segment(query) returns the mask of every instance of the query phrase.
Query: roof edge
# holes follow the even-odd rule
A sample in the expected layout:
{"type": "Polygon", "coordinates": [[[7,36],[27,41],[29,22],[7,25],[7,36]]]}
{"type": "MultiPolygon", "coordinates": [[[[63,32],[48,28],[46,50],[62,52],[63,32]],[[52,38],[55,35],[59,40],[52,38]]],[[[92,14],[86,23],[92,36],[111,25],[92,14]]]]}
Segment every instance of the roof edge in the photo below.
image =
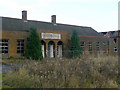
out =
{"type": "MultiPolygon", "coordinates": [[[[62,25],[71,26],[78,27],[87,28],[91,28],[94,29],[92,27],[86,26],[82,26],[69,24],[60,23],[55,23],[58,25],[62,25]]],[[[30,21],[35,22],[39,22],[53,24],[50,22],[43,21],[35,20],[26,20],[29,22],[30,21]]],[[[0,16],[0,17],[5,18],[14,19],[21,20],[23,19],[18,18],[6,17],[0,16]]]]}

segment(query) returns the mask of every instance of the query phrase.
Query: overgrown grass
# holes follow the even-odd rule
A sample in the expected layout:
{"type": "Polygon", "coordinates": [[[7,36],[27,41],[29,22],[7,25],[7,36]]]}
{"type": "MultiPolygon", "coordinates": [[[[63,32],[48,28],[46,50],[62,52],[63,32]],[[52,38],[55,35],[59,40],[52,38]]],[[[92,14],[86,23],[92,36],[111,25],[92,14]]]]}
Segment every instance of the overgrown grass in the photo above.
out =
{"type": "Polygon", "coordinates": [[[86,56],[88,57],[84,57],[73,59],[64,59],[66,58],[60,59],[46,59],[40,62],[41,61],[32,61],[34,60],[27,61],[25,65],[20,68],[16,68],[6,74],[3,80],[3,84],[4,83],[11,87],[22,88],[118,88],[118,84],[119,84],[117,80],[119,80],[118,77],[118,60],[117,56],[100,56],[96,57],[92,56],[86,56]]]}

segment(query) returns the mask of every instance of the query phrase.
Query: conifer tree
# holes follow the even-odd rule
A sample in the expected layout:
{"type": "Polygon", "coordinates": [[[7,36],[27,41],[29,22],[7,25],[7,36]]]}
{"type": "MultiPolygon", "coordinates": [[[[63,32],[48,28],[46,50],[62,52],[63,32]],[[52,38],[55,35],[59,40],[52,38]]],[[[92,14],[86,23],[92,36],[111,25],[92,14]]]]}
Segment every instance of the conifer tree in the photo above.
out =
{"type": "Polygon", "coordinates": [[[70,56],[73,58],[80,56],[81,52],[80,42],[78,36],[77,32],[74,30],[72,34],[72,36],[70,42],[70,56]]]}
{"type": "Polygon", "coordinates": [[[41,47],[41,41],[39,36],[36,30],[37,29],[33,27],[31,28],[30,29],[30,36],[28,38],[28,47],[27,54],[28,58],[30,58],[34,60],[40,60],[38,59],[42,60],[43,59],[41,47]]]}

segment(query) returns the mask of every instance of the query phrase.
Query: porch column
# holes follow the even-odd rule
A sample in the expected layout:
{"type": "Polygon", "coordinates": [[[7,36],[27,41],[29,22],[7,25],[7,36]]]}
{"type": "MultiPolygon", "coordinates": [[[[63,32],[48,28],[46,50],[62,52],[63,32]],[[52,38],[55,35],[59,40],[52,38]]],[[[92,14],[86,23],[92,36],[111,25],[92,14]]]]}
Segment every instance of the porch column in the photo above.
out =
{"type": "Polygon", "coordinates": [[[57,43],[55,43],[55,56],[56,58],[58,53],[57,48],[57,43]]]}
{"type": "Polygon", "coordinates": [[[50,57],[51,58],[53,58],[54,57],[53,52],[53,45],[50,45],[50,51],[49,49],[50,53],[49,51],[50,57]]]}
{"type": "Polygon", "coordinates": [[[62,57],[62,45],[58,45],[58,57],[62,57]]]}
{"type": "Polygon", "coordinates": [[[48,57],[48,42],[46,42],[46,57],[48,57]]]}
{"type": "Polygon", "coordinates": [[[45,55],[44,45],[40,45],[42,46],[42,53],[44,59],[45,55]]]}

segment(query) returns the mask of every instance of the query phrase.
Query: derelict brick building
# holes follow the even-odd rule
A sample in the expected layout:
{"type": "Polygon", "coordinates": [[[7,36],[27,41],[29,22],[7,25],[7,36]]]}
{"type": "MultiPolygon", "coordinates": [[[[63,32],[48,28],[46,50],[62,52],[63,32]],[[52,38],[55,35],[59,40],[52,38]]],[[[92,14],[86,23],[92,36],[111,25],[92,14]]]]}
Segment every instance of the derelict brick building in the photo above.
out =
{"type": "Polygon", "coordinates": [[[101,32],[100,31],[100,35],[101,35],[107,38],[109,43],[109,44],[108,47],[109,45],[108,51],[109,49],[109,54],[112,55],[119,55],[120,53],[119,54],[120,50],[119,45],[120,47],[119,43],[120,45],[120,30],[117,30],[115,31],[101,32]]]}
{"type": "Polygon", "coordinates": [[[67,48],[69,44],[68,40],[69,40],[72,34],[72,31],[75,30],[78,32],[78,36],[80,39],[80,44],[82,48],[84,54],[95,54],[101,52],[103,52],[107,54],[109,53],[108,50],[109,50],[108,43],[108,38],[105,37],[101,35],[96,31],[93,28],[89,27],[79,26],[63,24],[56,23],[56,15],[53,15],[51,18],[51,22],[46,22],[30,20],[27,20],[27,11],[22,11],[22,19],[11,18],[5,17],[0,17],[0,21],[1,27],[0,32],[2,35],[0,38],[0,51],[3,57],[11,57],[9,56],[16,57],[20,57],[25,55],[27,50],[27,40],[30,33],[30,29],[33,25],[36,28],[41,40],[43,57],[60,57],[64,56],[63,53],[63,51],[67,50],[67,48]]]}

